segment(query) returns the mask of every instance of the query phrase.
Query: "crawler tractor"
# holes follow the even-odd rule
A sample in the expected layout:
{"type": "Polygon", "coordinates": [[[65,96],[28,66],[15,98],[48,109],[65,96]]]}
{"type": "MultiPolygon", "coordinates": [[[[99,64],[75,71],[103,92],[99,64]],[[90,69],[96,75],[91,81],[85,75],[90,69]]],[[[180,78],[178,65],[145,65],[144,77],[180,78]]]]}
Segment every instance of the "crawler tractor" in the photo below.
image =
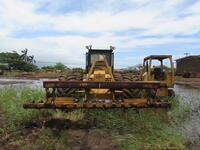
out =
{"type": "Polygon", "coordinates": [[[157,89],[156,94],[157,97],[169,96],[170,97],[175,95],[175,94],[172,88],[174,87],[174,70],[173,66],[172,55],[150,55],[152,56],[145,57],[143,63],[143,67],[141,71],[141,80],[146,81],[160,81],[161,83],[167,85],[165,86],[161,86],[161,87],[157,89]],[[166,60],[169,65],[169,67],[164,66],[163,61],[166,60]],[[153,66],[153,64],[155,65],[156,63],[156,66],[153,66]]]}
{"type": "MultiPolygon", "coordinates": [[[[39,102],[29,102],[24,104],[23,108],[31,108],[40,109],[44,108],[49,109],[60,109],[64,110],[75,109],[80,109],[84,108],[87,109],[98,108],[102,109],[117,108],[128,108],[132,107],[141,108],[153,107],[158,108],[163,108],[170,107],[170,104],[167,102],[163,102],[159,100],[161,96],[168,96],[168,87],[173,87],[173,67],[171,64],[171,74],[168,73],[166,78],[162,80],[157,78],[156,74],[153,74],[151,67],[151,59],[157,58],[153,57],[146,57],[144,60],[144,65],[141,74],[141,81],[136,81],[134,74],[129,72],[127,73],[118,71],[114,71],[114,47],[111,46],[110,49],[92,49],[92,46],[87,46],[86,60],[86,64],[85,73],[83,74],[76,72],[72,72],[62,76],[58,80],[52,81],[44,81],[43,86],[46,91],[46,98],[39,102]]],[[[162,62],[163,56],[158,56],[162,68],[162,62]]],[[[171,56],[169,57],[172,64],[171,56]]]]}

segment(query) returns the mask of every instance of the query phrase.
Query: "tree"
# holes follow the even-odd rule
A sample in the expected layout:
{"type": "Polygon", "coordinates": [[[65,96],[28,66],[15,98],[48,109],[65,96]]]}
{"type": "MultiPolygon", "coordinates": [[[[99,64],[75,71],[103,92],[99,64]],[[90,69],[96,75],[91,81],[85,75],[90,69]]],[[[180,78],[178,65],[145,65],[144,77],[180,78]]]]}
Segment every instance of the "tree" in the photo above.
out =
{"type": "Polygon", "coordinates": [[[62,70],[62,71],[66,69],[66,66],[63,64],[59,62],[58,64],[57,62],[55,66],[54,64],[54,69],[58,70],[62,70]]]}
{"type": "Polygon", "coordinates": [[[24,61],[27,62],[28,56],[27,57],[28,49],[25,49],[21,51],[22,54],[19,58],[19,59],[24,61]]]}
{"type": "Polygon", "coordinates": [[[22,55],[18,54],[16,51],[10,52],[4,52],[0,53],[0,63],[4,63],[8,64],[8,65],[9,70],[13,70],[30,71],[34,71],[38,70],[38,67],[32,63],[36,62],[35,61],[34,58],[34,56],[28,56],[27,54],[28,50],[26,49],[22,51],[22,55]]]}
{"type": "Polygon", "coordinates": [[[47,70],[54,70],[54,67],[52,66],[44,66],[40,69],[47,70]]]}

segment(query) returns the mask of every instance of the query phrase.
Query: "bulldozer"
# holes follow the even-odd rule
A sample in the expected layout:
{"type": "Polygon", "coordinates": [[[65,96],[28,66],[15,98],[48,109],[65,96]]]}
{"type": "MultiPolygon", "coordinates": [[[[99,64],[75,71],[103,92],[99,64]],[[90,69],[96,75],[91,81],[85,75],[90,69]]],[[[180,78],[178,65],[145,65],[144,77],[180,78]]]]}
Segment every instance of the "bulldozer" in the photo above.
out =
{"type": "Polygon", "coordinates": [[[60,76],[58,80],[44,81],[43,83],[46,93],[45,99],[37,102],[28,102],[23,105],[24,108],[29,109],[59,109],[63,110],[78,109],[99,109],[122,108],[129,108],[133,107],[138,108],[167,108],[171,106],[170,103],[166,102],[160,100],[160,97],[166,96],[170,95],[168,93],[170,87],[173,87],[173,65],[171,65],[170,71],[167,74],[165,78],[157,78],[156,69],[152,69],[151,64],[152,59],[158,59],[161,63],[161,70],[163,67],[162,60],[169,58],[172,64],[172,57],[170,56],[163,56],[159,55],[155,56],[151,56],[144,58],[143,67],[141,73],[140,80],[134,78],[135,76],[131,72],[125,73],[121,71],[115,71],[114,66],[114,53],[115,47],[112,46],[108,49],[93,49],[91,45],[87,46],[85,71],[82,75],[80,72],[72,72],[65,75],[60,76]]]}
{"type": "Polygon", "coordinates": [[[142,81],[158,81],[167,86],[162,86],[156,90],[156,96],[161,97],[167,96],[171,97],[176,95],[175,94],[173,90],[174,84],[174,67],[172,57],[172,55],[152,55],[145,57],[143,63],[143,68],[142,66],[140,77],[142,81]],[[165,65],[164,67],[163,61],[167,59],[169,66],[167,69],[165,65]],[[155,65],[156,63],[156,66],[153,66],[153,60],[155,65]]]}

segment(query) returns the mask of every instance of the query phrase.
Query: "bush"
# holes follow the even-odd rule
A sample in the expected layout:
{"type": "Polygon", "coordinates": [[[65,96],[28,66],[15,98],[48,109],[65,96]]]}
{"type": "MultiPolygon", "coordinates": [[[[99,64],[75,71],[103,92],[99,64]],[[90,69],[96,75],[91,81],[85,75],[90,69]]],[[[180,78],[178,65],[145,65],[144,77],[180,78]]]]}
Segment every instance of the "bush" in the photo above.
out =
{"type": "Polygon", "coordinates": [[[54,70],[54,67],[52,66],[45,66],[40,69],[47,70],[54,70]]]}
{"type": "Polygon", "coordinates": [[[53,66],[45,66],[40,69],[47,70],[59,70],[64,71],[65,70],[69,70],[69,68],[64,65],[65,64],[58,62],[60,63],[57,63],[53,66]]]}
{"type": "Polygon", "coordinates": [[[60,63],[56,63],[56,66],[55,64],[54,69],[58,70],[62,70],[62,71],[66,69],[66,66],[63,64],[59,62],[60,63]]]}

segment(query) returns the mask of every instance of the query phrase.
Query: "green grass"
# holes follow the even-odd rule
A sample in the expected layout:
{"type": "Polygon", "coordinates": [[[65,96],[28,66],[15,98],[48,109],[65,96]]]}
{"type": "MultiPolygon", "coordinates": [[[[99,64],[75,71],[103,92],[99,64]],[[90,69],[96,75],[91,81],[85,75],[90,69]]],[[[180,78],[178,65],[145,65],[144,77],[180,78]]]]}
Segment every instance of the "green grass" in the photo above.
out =
{"type": "Polygon", "coordinates": [[[4,129],[2,128],[0,128],[0,135],[4,133],[4,129]]]}
{"type": "MultiPolygon", "coordinates": [[[[40,90],[26,89],[17,89],[7,88],[5,89],[0,89],[0,109],[4,112],[6,120],[6,129],[0,129],[0,134],[6,132],[12,131],[22,127],[24,123],[32,121],[37,121],[49,116],[60,117],[60,116],[64,117],[68,119],[75,120],[83,118],[84,113],[88,115],[92,118],[95,123],[96,128],[102,131],[110,134],[117,143],[119,143],[119,149],[130,150],[134,149],[138,150],[143,149],[186,149],[185,144],[186,142],[182,135],[179,134],[170,123],[172,118],[172,121],[179,121],[183,120],[184,116],[190,112],[189,106],[180,106],[176,98],[167,99],[173,103],[173,108],[170,110],[156,109],[158,110],[150,109],[142,109],[138,111],[134,109],[129,109],[127,112],[127,117],[125,117],[124,111],[120,109],[106,110],[90,110],[80,111],[82,110],[66,113],[60,111],[34,110],[27,110],[22,107],[23,103],[27,101],[40,100],[44,97],[44,93],[40,90]]],[[[36,132],[39,133],[34,140],[32,139],[23,140],[24,137],[16,136],[19,145],[24,145],[21,149],[69,149],[67,143],[68,138],[66,129],[61,132],[55,131],[54,129],[48,128],[43,128],[36,132]]]]}
{"type": "Polygon", "coordinates": [[[171,123],[175,123],[179,124],[184,121],[186,121],[189,117],[191,113],[191,107],[189,103],[186,103],[180,104],[178,100],[178,97],[173,97],[175,98],[171,99],[170,100],[172,104],[172,110],[168,113],[171,120],[172,121],[174,121],[171,123]]]}
{"type": "MultiPolygon", "coordinates": [[[[125,149],[129,150],[134,149],[186,149],[185,144],[184,146],[185,141],[183,137],[172,128],[170,126],[168,123],[168,118],[163,118],[162,115],[160,116],[159,112],[155,112],[153,109],[141,110],[138,114],[134,109],[130,109],[127,113],[127,118],[124,117],[122,110],[114,110],[106,111],[100,110],[96,111],[94,110],[90,111],[90,115],[96,118],[96,124],[98,128],[101,128],[112,134],[115,139],[119,141],[120,145],[120,149],[125,149]]],[[[162,112],[162,110],[159,111],[162,112]]]]}
{"type": "Polygon", "coordinates": [[[6,123],[5,129],[0,128],[0,134],[4,134],[5,133],[12,136],[9,139],[13,145],[19,146],[21,150],[29,149],[33,150],[42,149],[52,150],[57,149],[68,149],[68,146],[66,144],[67,135],[65,131],[60,133],[51,129],[47,128],[42,128],[35,131],[30,130],[31,133],[27,132],[25,135],[23,132],[27,131],[23,129],[24,125],[25,124],[29,122],[34,122],[41,121],[43,118],[51,116],[56,115],[55,111],[45,110],[40,110],[24,109],[23,107],[23,103],[27,101],[40,100],[44,97],[44,93],[40,90],[26,89],[17,89],[8,88],[4,89],[0,89],[0,108],[3,113],[4,113],[5,117],[5,125],[6,123]]]}
{"type": "Polygon", "coordinates": [[[29,121],[34,119],[36,120],[40,118],[41,117],[47,116],[51,113],[50,111],[46,111],[40,110],[41,111],[35,110],[27,110],[23,108],[23,102],[24,104],[27,100],[31,101],[35,100],[39,100],[43,98],[44,97],[44,93],[40,90],[22,89],[20,90],[16,89],[6,88],[0,90],[0,106],[1,110],[5,113],[6,120],[6,124],[8,129],[14,130],[20,126],[21,124],[29,121]]]}
{"type": "Polygon", "coordinates": [[[21,150],[28,150],[26,149],[33,150],[38,150],[42,149],[49,150],[56,150],[54,149],[63,150],[68,150],[69,148],[67,144],[68,136],[66,131],[59,133],[58,132],[48,128],[44,128],[39,131],[41,133],[33,140],[29,140],[29,143],[28,143],[25,141],[22,142],[21,145],[25,145],[22,147],[21,146],[21,150]]]}

